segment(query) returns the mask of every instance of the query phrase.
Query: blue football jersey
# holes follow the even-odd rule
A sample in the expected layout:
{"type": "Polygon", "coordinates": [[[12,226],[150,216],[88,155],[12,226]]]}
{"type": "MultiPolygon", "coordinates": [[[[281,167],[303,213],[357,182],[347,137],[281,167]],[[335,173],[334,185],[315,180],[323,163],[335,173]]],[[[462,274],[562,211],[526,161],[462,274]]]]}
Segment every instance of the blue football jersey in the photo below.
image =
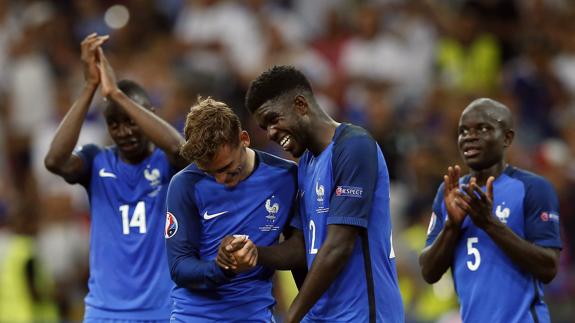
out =
{"type": "MultiPolygon", "coordinates": [[[[500,322],[513,323],[538,322],[551,322],[547,307],[543,300],[542,283],[513,263],[506,255],[483,230],[475,226],[470,217],[466,217],[462,225],[461,237],[456,247],[452,267],[452,273],[461,308],[460,312],[464,322],[500,322]]],[[[559,208],[558,199],[550,183],[541,177],[523,170],[508,166],[500,176],[493,182],[493,214],[520,237],[539,246],[561,249],[559,226],[559,208]]],[[[426,245],[431,245],[441,231],[447,217],[443,196],[443,183],[436,194],[426,245]]],[[[470,179],[469,175],[459,181],[466,182],[470,179]]]]}
{"type": "Polygon", "coordinates": [[[90,263],[89,292],[85,299],[86,308],[85,319],[152,320],[164,320],[169,318],[171,308],[170,291],[173,286],[169,274],[163,236],[165,221],[165,198],[169,181],[174,172],[164,152],[157,147],[150,156],[138,164],[128,164],[121,160],[115,147],[101,149],[93,145],[87,145],[74,152],[84,160],[88,181],[83,183],[88,192],[91,211],[90,263]]]}
{"type": "Polygon", "coordinates": [[[308,269],[312,264],[326,237],[328,225],[351,225],[365,228],[356,242],[353,253],[344,269],[337,278],[309,312],[304,321],[339,322],[367,322],[371,319],[381,322],[403,322],[404,318],[402,302],[398,286],[394,252],[392,245],[392,229],[389,204],[390,199],[388,170],[382,152],[378,145],[364,129],[348,124],[342,124],[337,127],[332,143],[317,157],[306,151],[300,160],[298,177],[300,194],[299,218],[291,224],[303,230],[305,239],[308,269]]]}
{"type": "Polygon", "coordinates": [[[166,242],[171,273],[173,279],[177,285],[173,291],[174,309],[172,313],[172,320],[184,322],[204,322],[208,321],[227,322],[272,322],[272,309],[275,303],[272,293],[272,279],[273,271],[259,266],[249,271],[235,275],[228,275],[216,264],[215,260],[221,241],[225,236],[237,234],[247,235],[257,246],[268,246],[277,242],[284,227],[289,220],[294,208],[294,200],[297,193],[297,167],[295,163],[287,161],[263,152],[256,151],[257,164],[252,174],[232,188],[227,188],[192,164],[174,176],[169,187],[167,201],[166,242]]]}

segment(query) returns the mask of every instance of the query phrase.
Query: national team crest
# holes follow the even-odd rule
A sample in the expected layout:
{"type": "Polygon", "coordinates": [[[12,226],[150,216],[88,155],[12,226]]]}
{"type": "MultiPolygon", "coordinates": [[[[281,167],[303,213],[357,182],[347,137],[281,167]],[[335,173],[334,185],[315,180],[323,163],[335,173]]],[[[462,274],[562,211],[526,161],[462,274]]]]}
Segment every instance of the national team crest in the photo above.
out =
{"type": "Polygon", "coordinates": [[[144,177],[149,181],[151,186],[158,186],[160,183],[160,179],[161,175],[159,170],[156,168],[150,170],[149,166],[148,164],[148,169],[147,167],[144,171],[144,177]]]}
{"type": "Polygon", "coordinates": [[[168,239],[174,236],[176,233],[178,229],[178,224],[177,220],[175,216],[169,212],[167,212],[166,222],[165,229],[165,238],[168,239]]]}
{"type": "Polygon", "coordinates": [[[265,208],[268,213],[269,214],[265,217],[269,220],[273,222],[276,218],[276,214],[279,212],[279,205],[277,202],[272,204],[272,199],[276,196],[272,196],[271,198],[266,200],[265,208]]]}
{"type": "Polygon", "coordinates": [[[316,191],[317,201],[321,203],[323,202],[324,198],[325,191],[324,190],[324,186],[319,183],[319,180],[316,184],[315,191],[316,191]]]}

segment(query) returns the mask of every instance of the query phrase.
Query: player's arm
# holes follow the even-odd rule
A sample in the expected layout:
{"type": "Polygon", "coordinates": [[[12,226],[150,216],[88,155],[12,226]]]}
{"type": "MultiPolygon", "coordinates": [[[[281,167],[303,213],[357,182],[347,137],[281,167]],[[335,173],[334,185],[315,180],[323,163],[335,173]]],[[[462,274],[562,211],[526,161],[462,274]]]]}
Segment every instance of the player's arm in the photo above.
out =
{"type": "Polygon", "coordinates": [[[159,117],[154,112],[143,107],[129,97],[118,88],[114,72],[110,64],[101,48],[98,49],[102,96],[112,101],[122,108],[141,129],[145,136],[166,153],[170,161],[177,169],[181,169],[188,164],[179,154],[180,148],[185,141],[178,131],[167,122],[159,117]]]}
{"type": "Polygon", "coordinates": [[[81,57],[84,70],[85,83],[80,95],[66,114],[61,122],[51,143],[44,160],[45,167],[50,171],[61,176],[70,183],[78,182],[84,170],[83,159],[72,153],[77,143],[83,122],[88,111],[95,92],[98,86],[100,81],[98,69],[96,63],[97,56],[96,55],[97,48],[109,37],[105,36],[99,36],[94,33],[85,38],[81,44],[81,57]]]}
{"type": "Polygon", "coordinates": [[[253,267],[257,264],[275,270],[298,270],[305,269],[306,264],[305,245],[302,231],[297,228],[289,238],[278,244],[270,246],[257,246],[250,240],[244,237],[238,237],[228,236],[223,239],[218,251],[218,255],[216,260],[221,267],[233,271],[238,271],[238,268],[245,268],[255,256],[255,261],[251,267],[253,267]]]}
{"type": "Polygon", "coordinates": [[[272,246],[262,247],[261,246],[257,247],[258,255],[257,264],[275,270],[301,270],[306,268],[306,262],[305,243],[303,233],[300,229],[294,229],[290,237],[278,244],[272,246]]]}
{"type": "Polygon", "coordinates": [[[525,231],[526,239],[521,238],[508,227],[492,214],[493,206],[493,186],[494,178],[490,177],[487,181],[487,192],[483,192],[473,179],[466,188],[466,209],[477,226],[484,230],[515,264],[544,283],[549,283],[555,276],[558,270],[559,262],[559,250],[561,246],[559,234],[558,200],[554,191],[550,184],[541,179],[537,184],[527,183],[526,188],[526,195],[524,199],[525,224],[525,231]],[[555,214],[556,219],[542,219],[541,215],[545,212],[549,214],[555,214]]]}
{"type": "Polygon", "coordinates": [[[461,231],[460,227],[466,215],[462,208],[461,196],[462,194],[459,190],[459,185],[460,169],[458,165],[454,167],[449,167],[443,183],[438,190],[433,205],[433,211],[427,238],[426,246],[423,250],[419,258],[419,262],[422,275],[425,281],[432,284],[440,280],[442,276],[449,268],[453,262],[454,252],[460,236],[461,231]],[[442,201],[447,215],[447,220],[445,220],[442,205],[442,201]]]}
{"type": "Polygon", "coordinates": [[[199,251],[200,249],[201,227],[199,213],[195,201],[195,183],[188,177],[182,177],[182,173],[174,176],[169,185],[167,196],[167,203],[168,217],[173,217],[173,219],[168,218],[166,232],[166,246],[171,278],[178,286],[195,290],[209,290],[229,281],[234,274],[221,268],[214,260],[206,260],[200,259],[199,251]]]}
{"type": "Polygon", "coordinates": [[[299,322],[312,307],[335,280],[340,273],[347,264],[349,259],[353,252],[356,240],[361,230],[366,230],[357,226],[332,224],[328,226],[327,236],[318,252],[299,292],[291,306],[287,318],[286,322],[299,322]]]}

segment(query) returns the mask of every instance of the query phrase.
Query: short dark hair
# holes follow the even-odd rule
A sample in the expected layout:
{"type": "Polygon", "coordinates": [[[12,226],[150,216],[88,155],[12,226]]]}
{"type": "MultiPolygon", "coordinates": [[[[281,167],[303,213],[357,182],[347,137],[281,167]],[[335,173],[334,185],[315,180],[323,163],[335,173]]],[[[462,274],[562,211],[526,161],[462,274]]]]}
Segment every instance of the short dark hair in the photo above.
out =
{"type": "Polygon", "coordinates": [[[270,100],[275,99],[284,94],[293,90],[301,90],[313,93],[312,88],[307,78],[298,70],[292,66],[275,66],[263,73],[251,83],[246,95],[245,103],[246,107],[250,113],[254,113],[261,105],[270,100]]]}
{"type": "Polygon", "coordinates": [[[130,98],[139,104],[148,109],[152,108],[151,100],[148,94],[143,87],[134,81],[126,79],[117,82],[117,85],[120,90],[130,98]]]}

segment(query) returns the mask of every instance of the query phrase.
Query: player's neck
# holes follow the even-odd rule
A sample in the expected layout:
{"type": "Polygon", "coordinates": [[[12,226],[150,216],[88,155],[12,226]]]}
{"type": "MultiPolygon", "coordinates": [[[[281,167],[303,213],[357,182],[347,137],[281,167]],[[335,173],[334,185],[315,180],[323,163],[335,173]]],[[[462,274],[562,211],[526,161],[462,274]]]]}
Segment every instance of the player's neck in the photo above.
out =
{"type": "Polygon", "coordinates": [[[339,125],[341,124],[328,117],[327,118],[323,118],[314,123],[310,127],[311,131],[310,136],[311,140],[308,148],[312,153],[313,155],[317,156],[323,152],[329,145],[333,139],[336,129],[339,125]]]}
{"type": "Polygon", "coordinates": [[[124,162],[130,164],[134,164],[132,165],[138,164],[143,161],[150,156],[153,152],[155,148],[154,144],[150,143],[148,143],[146,149],[143,150],[140,154],[133,156],[127,156],[124,154],[120,153],[120,159],[124,162]]]}
{"type": "Polygon", "coordinates": [[[471,176],[476,178],[478,185],[482,186],[486,184],[488,178],[492,176],[498,178],[508,165],[504,160],[499,163],[497,163],[487,168],[479,170],[475,170],[471,169],[471,176]]]}
{"type": "Polygon", "coordinates": [[[255,168],[256,162],[256,156],[255,151],[254,151],[248,147],[244,149],[246,149],[246,164],[244,172],[241,177],[240,181],[245,179],[250,176],[253,172],[255,168]]]}

